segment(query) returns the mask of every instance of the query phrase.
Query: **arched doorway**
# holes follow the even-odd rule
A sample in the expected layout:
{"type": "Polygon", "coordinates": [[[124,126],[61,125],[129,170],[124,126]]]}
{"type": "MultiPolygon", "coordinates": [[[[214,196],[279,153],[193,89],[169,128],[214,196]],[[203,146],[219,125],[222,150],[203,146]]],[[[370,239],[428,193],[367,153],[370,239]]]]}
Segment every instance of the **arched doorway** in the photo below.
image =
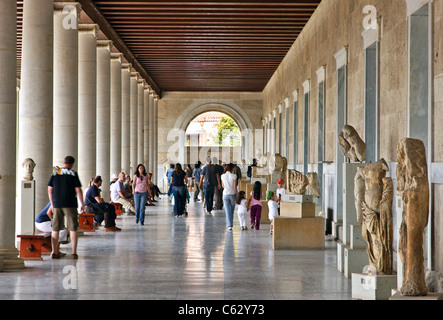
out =
{"type": "Polygon", "coordinates": [[[177,141],[169,150],[173,151],[168,153],[168,160],[171,162],[177,161],[181,163],[194,163],[199,160],[203,162],[207,156],[216,157],[220,160],[227,162],[236,162],[240,164],[242,160],[246,160],[252,157],[253,153],[253,127],[249,118],[243,110],[234,103],[228,104],[215,101],[210,101],[202,103],[200,101],[192,104],[183,111],[178,117],[175,123],[174,129],[169,132],[168,141],[177,141]],[[193,120],[208,112],[221,113],[230,118],[234,121],[238,128],[240,133],[238,146],[234,147],[210,146],[197,146],[187,145],[186,131],[193,120]]]}

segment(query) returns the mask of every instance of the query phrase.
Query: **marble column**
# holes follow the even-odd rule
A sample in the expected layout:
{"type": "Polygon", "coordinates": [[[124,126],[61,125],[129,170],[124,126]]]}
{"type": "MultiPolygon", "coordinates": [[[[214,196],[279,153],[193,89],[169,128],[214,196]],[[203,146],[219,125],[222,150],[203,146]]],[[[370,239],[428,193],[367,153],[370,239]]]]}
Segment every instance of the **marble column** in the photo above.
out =
{"type": "MultiPolygon", "coordinates": [[[[146,83],[144,79],[140,78],[138,81],[137,89],[137,141],[138,139],[137,148],[137,165],[144,162],[144,158],[144,131],[143,133],[144,127],[144,88],[146,83]]],[[[146,168],[146,163],[145,166],[146,168]]]]}
{"type": "Polygon", "coordinates": [[[149,163],[148,161],[149,171],[154,174],[154,169],[154,93],[155,92],[151,91],[149,99],[150,100],[149,105],[149,122],[148,126],[150,128],[148,129],[149,135],[149,147],[150,145],[149,152],[149,163]]]}
{"type": "Polygon", "coordinates": [[[110,175],[117,174],[121,171],[121,167],[122,125],[122,62],[122,53],[112,53],[111,56],[111,110],[110,143],[110,175]]]}
{"type": "Polygon", "coordinates": [[[121,127],[122,131],[121,148],[121,169],[129,173],[130,165],[130,81],[131,65],[128,63],[123,63],[121,71],[122,89],[122,104],[121,127]]]}
{"type": "MultiPolygon", "coordinates": [[[[35,186],[35,211],[43,209],[49,201],[47,184],[52,173],[53,163],[53,34],[53,23],[54,5],[53,0],[23,0],[23,28],[21,70],[21,84],[19,110],[19,142],[18,165],[22,164],[24,159],[32,158],[36,164],[34,172],[35,186]]],[[[22,219],[31,220],[32,216],[24,217],[20,211],[18,221],[22,219]]],[[[21,226],[17,224],[17,232],[32,232],[32,230],[21,230],[21,226]]]]}
{"type": "Polygon", "coordinates": [[[158,97],[154,99],[154,135],[153,133],[154,139],[153,143],[154,145],[154,152],[153,159],[154,157],[153,181],[157,181],[158,179],[158,97]]]}
{"type": "Polygon", "coordinates": [[[147,170],[150,171],[149,168],[149,154],[150,150],[149,139],[149,117],[150,99],[150,95],[151,89],[147,86],[144,91],[144,162],[147,170]]]}
{"type": "Polygon", "coordinates": [[[0,155],[0,206],[3,210],[0,210],[0,258],[3,262],[0,271],[7,270],[20,269],[24,269],[24,263],[22,259],[17,258],[18,252],[15,246],[15,219],[16,209],[14,196],[11,196],[11,191],[15,193],[16,177],[16,124],[17,92],[17,74],[16,70],[17,64],[16,48],[17,31],[16,33],[17,15],[17,4],[16,0],[5,0],[0,3],[0,46],[0,85],[0,141],[3,151],[0,155]]]}
{"type": "Polygon", "coordinates": [[[97,101],[97,75],[96,71],[97,67],[97,40],[98,26],[95,24],[79,24],[79,68],[78,75],[79,79],[78,88],[78,162],[77,167],[80,180],[85,187],[90,179],[96,175],[96,123],[97,101]]]}
{"type": "Polygon", "coordinates": [[[138,141],[137,128],[138,94],[138,82],[139,76],[137,72],[132,72],[130,79],[130,169],[129,173],[132,178],[132,174],[133,175],[137,165],[137,150],[138,141]]]}
{"type": "MultiPolygon", "coordinates": [[[[58,2],[54,4],[54,66],[53,89],[53,164],[62,167],[64,162],[64,158],[69,155],[78,160],[78,52],[78,18],[80,9],[80,5],[75,2],[58,2]]],[[[73,165],[76,171],[78,166],[78,161],[73,165]]]]}
{"type": "Polygon", "coordinates": [[[101,176],[103,181],[101,189],[103,198],[108,198],[110,189],[110,135],[110,90],[111,86],[110,81],[110,73],[112,41],[108,40],[98,40],[97,43],[97,119],[96,123],[97,129],[97,135],[96,150],[97,154],[96,165],[96,174],[101,176]]]}

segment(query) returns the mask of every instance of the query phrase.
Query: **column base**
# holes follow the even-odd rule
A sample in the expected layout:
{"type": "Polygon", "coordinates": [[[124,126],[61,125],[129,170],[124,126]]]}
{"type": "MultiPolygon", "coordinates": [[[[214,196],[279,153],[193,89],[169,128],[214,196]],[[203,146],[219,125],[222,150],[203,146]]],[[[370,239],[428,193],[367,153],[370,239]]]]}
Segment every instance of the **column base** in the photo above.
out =
{"type": "Polygon", "coordinates": [[[3,261],[3,271],[5,271],[20,270],[25,268],[24,260],[18,257],[19,255],[19,251],[15,248],[11,249],[0,249],[0,257],[3,261]]]}

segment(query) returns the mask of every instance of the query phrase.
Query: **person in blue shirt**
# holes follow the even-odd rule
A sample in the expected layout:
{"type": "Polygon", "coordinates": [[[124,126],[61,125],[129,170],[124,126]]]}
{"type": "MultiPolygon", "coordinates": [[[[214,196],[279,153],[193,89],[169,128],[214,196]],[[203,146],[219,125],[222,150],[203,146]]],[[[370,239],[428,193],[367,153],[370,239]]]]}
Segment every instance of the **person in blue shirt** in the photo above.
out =
{"type": "Polygon", "coordinates": [[[195,182],[194,185],[194,201],[200,201],[200,199],[198,197],[200,190],[203,192],[200,188],[200,181],[202,169],[200,168],[201,164],[200,160],[199,162],[197,162],[193,171],[193,177],[195,182]]]}
{"type": "MultiPolygon", "coordinates": [[[[49,202],[45,207],[37,216],[35,220],[35,225],[36,229],[44,233],[50,233],[54,230],[52,230],[52,225],[53,207],[51,206],[51,202],[49,202]]],[[[65,244],[69,243],[68,238],[68,233],[66,229],[62,229],[64,230],[60,230],[59,239],[59,243],[65,244]]]]}
{"type": "Polygon", "coordinates": [[[104,201],[100,196],[100,188],[102,184],[102,180],[101,176],[96,176],[93,181],[93,183],[86,193],[85,200],[86,212],[95,214],[94,220],[99,226],[104,219],[105,223],[105,231],[120,231],[121,229],[116,227],[115,221],[116,217],[115,208],[112,204],[106,203],[104,201]]]}

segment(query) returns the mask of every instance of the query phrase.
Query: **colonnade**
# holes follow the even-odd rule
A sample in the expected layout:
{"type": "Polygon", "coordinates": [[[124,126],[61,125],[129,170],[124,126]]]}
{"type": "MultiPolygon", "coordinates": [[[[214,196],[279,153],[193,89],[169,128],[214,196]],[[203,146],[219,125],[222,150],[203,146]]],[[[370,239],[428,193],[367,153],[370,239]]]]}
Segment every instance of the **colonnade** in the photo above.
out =
{"type": "MultiPolygon", "coordinates": [[[[94,175],[101,175],[104,182],[102,188],[103,195],[109,194],[109,183],[112,174],[124,171],[132,175],[137,163],[144,163],[147,169],[157,180],[157,120],[158,97],[146,82],[124,58],[122,53],[114,52],[112,41],[105,39],[99,39],[98,26],[92,23],[85,24],[79,23],[81,8],[77,2],[55,2],[51,0],[23,0],[23,30],[20,81],[17,81],[17,2],[13,0],[3,0],[0,4],[0,46],[0,142],[3,147],[0,158],[0,260],[6,270],[24,267],[23,261],[17,258],[18,252],[15,245],[15,234],[32,231],[22,229],[18,221],[28,214],[20,211],[20,202],[14,199],[14,190],[21,180],[21,165],[26,158],[32,158],[36,164],[34,171],[35,187],[35,210],[39,212],[48,202],[47,184],[55,165],[61,166],[66,155],[73,155],[76,159],[75,168],[84,187],[94,175]],[[19,83],[19,97],[17,97],[17,83],[19,83]]],[[[26,219],[34,219],[31,213],[26,219]]]]}

